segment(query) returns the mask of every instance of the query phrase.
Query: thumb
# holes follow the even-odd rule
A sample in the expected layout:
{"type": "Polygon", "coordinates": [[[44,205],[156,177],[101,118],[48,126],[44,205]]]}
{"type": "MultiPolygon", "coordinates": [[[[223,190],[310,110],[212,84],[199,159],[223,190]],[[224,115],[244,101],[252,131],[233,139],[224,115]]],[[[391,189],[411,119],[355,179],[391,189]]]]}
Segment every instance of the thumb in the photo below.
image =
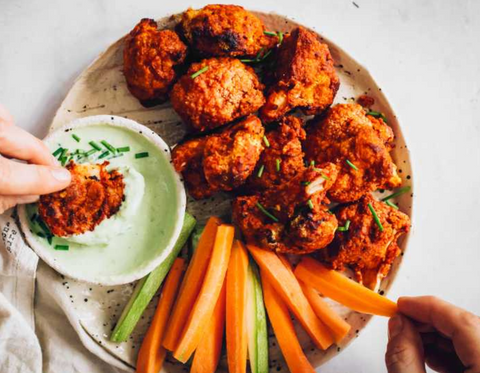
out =
{"type": "Polygon", "coordinates": [[[420,335],[410,320],[402,315],[397,314],[389,320],[389,340],[385,357],[387,369],[389,373],[425,373],[424,353],[422,342],[420,335]]]}

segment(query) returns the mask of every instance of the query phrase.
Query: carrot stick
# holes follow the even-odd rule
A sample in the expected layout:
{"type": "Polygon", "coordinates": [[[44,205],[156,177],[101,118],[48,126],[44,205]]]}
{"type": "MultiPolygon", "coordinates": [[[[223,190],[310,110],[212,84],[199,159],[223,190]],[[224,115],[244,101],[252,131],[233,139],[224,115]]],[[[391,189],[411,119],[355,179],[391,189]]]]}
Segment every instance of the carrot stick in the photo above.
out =
{"type": "Polygon", "coordinates": [[[293,324],[286,305],[278,293],[275,292],[273,285],[263,269],[262,268],[261,274],[265,305],[266,305],[268,315],[276,337],[281,350],[289,369],[293,373],[314,373],[315,371],[304,354],[295,332],[293,324]]]}
{"type": "Polygon", "coordinates": [[[289,267],[285,265],[279,257],[273,252],[268,250],[264,250],[248,244],[248,248],[255,260],[268,278],[275,291],[280,295],[314,342],[316,346],[322,349],[327,349],[333,342],[333,338],[329,330],[315,314],[315,313],[303,292],[298,281],[289,267]]]}
{"type": "Polygon", "coordinates": [[[163,345],[167,350],[174,351],[177,345],[189,314],[194,304],[203,283],[204,277],[211,255],[218,227],[221,223],[220,219],[216,217],[211,217],[208,221],[203,232],[183,280],[176,303],[169,321],[169,326],[165,334],[163,345]]]}
{"type": "Polygon", "coordinates": [[[227,269],[234,236],[234,227],[229,225],[219,225],[216,235],[213,250],[204,280],[196,301],[190,313],[178,345],[173,355],[178,360],[183,363],[189,360],[204,334],[205,329],[212,315],[222,287],[227,269]]]}
{"type": "Polygon", "coordinates": [[[330,330],[333,336],[336,343],[339,343],[347,335],[351,328],[350,324],[349,324],[341,317],[331,309],[328,305],[322,298],[318,292],[312,287],[300,281],[301,286],[305,295],[310,303],[313,309],[316,314],[327,326],[330,330]]]}
{"type": "Polygon", "coordinates": [[[247,280],[249,260],[247,251],[243,244],[239,241],[235,240],[233,245],[226,278],[227,283],[226,310],[226,334],[227,356],[229,371],[231,373],[245,373],[247,362],[247,331],[246,327],[247,293],[247,280]]]}
{"type": "Polygon", "coordinates": [[[325,296],[330,298],[350,308],[359,312],[378,315],[392,317],[397,311],[397,307],[396,303],[361,285],[354,281],[349,279],[340,273],[333,270],[328,269],[319,262],[311,258],[304,257],[299,265],[295,268],[295,276],[306,284],[314,288],[325,296]]]}
{"type": "MultiPolygon", "coordinates": [[[[331,309],[316,290],[300,281],[299,282],[306,297],[318,318],[328,327],[336,343],[340,342],[348,333],[351,327],[347,322],[331,309]]],[[[293,275],[292,265],[284,255],[278,255],[282,262],[291,272],[293,275]]]]}
{"type": "Polygon", "coordinates": [[[162,290],[158,304],[150,326],[145,336],[140,349],[137,360],[137,373],[155,373],[159,372],[165,359],[166,351],[161,345],[161,343],[170,311],[180,283],[181,277],[185,268],[185,259],[177,258],[174,262],[172,267],[168,275],[164,286],[162,290]]]}
{"type": "Polygon", "coordinates": [[[209,322],[204,335],[200,343],[195,352],[190,372],[193,373],[213,373],[216,371],[220,357],[222,349],[223,336],[225,324],[226,298],[226,282],[224,282],[211,319],[209,322]]]}

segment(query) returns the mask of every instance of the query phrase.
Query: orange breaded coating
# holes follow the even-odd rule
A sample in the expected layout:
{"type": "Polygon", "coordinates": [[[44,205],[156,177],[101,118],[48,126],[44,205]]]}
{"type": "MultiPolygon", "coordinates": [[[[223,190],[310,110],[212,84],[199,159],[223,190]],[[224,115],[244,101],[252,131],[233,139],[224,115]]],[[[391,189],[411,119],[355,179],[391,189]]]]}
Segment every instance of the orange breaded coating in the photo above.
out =
{"type": "Polygon", "coordinates": [[[155,21],[151,19],[143,19],[135,27],[125,39],[123,56],[124,64],[124,73],[129,90],[144,106],[152,106],[163,102],[168,98],[168,94],[173,84],[177,78],[176,67],[184,62],[187,54],[187,48],[174,31],[168,30],[157,30],[157,25],[155,21]]]}
{"type": "Polygon", "coordinates": [[[390,189],[401,185],[401,179],[397,173],[397,168],[393,161],[389,152],[393,147],[394,134],[391,128],[380,119],[365,115],[364,109],[359,104],[340,104],[331,108],[325,117],[319,121],[314,122],[307,131],[307,138],[304,145],[307,160],[313,160],[319,163],[328,162],[335,162],[339,169],[339,175],[334,185],[329,191],[329,196],[332,200],[343,203],[357,200],[367,193],[379,188],[390,189]]]}
{"type": "Polygon", "coordinates": [[[267,101],[260,111],[261,119],[266,122],[276,121],[292,109],[301,108],[306,115],[319,114],[331,105],[339,88],[339,79],[334,68],[334,62],[327,45],[321,42],[315,33],[302,27],[298,27],[284,37],[283,42],[280,46],[276,56],[273,74],[274,85],[268,89],[267,101]]]}
{"type": "Polygon", "coordinates": [[[72,178],[71,184],[64,190],[50,194],[41,196],[39,202],[38,213],[50,230],[55,236],[64,237],[81,234],[92,230],[105,219],[109,218],[118,211],[124,199],[124,186],[123,175],[117,170],[107,171],[108,161],[99,165],[95,164],[81,165],[70,161],[66,168],[70,171],[72,178]]]}
{"type": "Polygon", "coordinates": [[[251,114],[258,110],[264,103],[263,86],[252,68],[233,58],[211,58],[192,65],[184,76],[175,84],[171,93],[171,101],[173,107],[183,120],[197,131],[204,131],[224,125],[244,116],[251,114]],[[192,75],[202,70],[205,71],[196,77],[192,75]]]}
{"type": "Polygon", "coordinates": [[[410,220],[407,215],[374,198],[371,194],[367,194],[358,201],[345,207],[339,209],[336,215],[340,226],[345,226],[346,221],[350,221],[349,229],[343,232],[337,231],[334,241],[323,253],[327,254],[324,258],[335,269],[342,270],[346,267],[352,268],[359,282],[370,288],[375,288],[378,279],[385,277],[389,272],[394,260],[401,252],[396,240],[403,234],[408,232],[410,228],[410,220]],[[383,227],[383,231],[380,230],[367,204],[372,205],[383,227]]]}
{"type": "Polygon", "coordinates": [[[209,185],[214,188],[229,191],[235,189],[244,184],[246,180],[253,172],[263,149],[263,144],[264,128],[259,118],[255,116],[251,116],[218,134],[209,136],[206,143],[204,152],[203,165],[204,173],[209,185]]]}
{"type": "Polygon", "coordinates": [[[232,208],[233,219],[249,243],[253,243],[280,253],[307,254],[325,247],[333,240],[337,224],[335,216],[328,211],[328,200],[325,196],[327,191],[334,182],[337,175],[336,165],[329,163],[317,168],[310,167],[280,186],[255,195],[238,197],[234,200],[232,208]]]}
{"type": "Polygon", "coordinates": [[[172,151],[172,161],[176,171],[182,173],[189,194],[195,199],[201,199],[209,197],[217,191],[210,186],[207,181],[203,169],[203,157],[205,146],[207,139],[206,137],[191,139],[176,146],[172,151]]]}
{"type": "Polygon", "coordinates": [[[253,57],[257,55],[262,48],[267,49],[273,47],[277,41],[276,37],[272,37],[264,34],[265,27],[260,19],[240,6],[234,5],[208,5],[199,10],[189,9],[183,13],[178,29],[192,48],[200,55],[204,57],[222,56],[227,57],[253,57]]]}
{"type": "Polygon", "coordinates": [[[203,137],[188,140],[175,147],[172,152],[172,159],[175,169],[183,175],[189,194],[196,199],[206,198],[219,191],[230,191],[242,185],[254,170],[263,148],[262,141],[264,130],[260,120],[253,115],[239,122],[224,129],[220,132],[203,137]]]}
{"type": "Polygon", "coordinates": [[[258,178],[258,172],[254,173],[248,180],[248,188],[255,190],[263,190],[271,188],[277,188],[282,184],[287,182],[305,169],[304,158],[301,141],[305,139],[306,135],[303,126],[303,121],[299,118],[292,116],[285,116],[274,129],[266,133],[266,137],[268,145],[264,149],[257,166],[257,172],[261,166],[264,170],[258,178]]]}

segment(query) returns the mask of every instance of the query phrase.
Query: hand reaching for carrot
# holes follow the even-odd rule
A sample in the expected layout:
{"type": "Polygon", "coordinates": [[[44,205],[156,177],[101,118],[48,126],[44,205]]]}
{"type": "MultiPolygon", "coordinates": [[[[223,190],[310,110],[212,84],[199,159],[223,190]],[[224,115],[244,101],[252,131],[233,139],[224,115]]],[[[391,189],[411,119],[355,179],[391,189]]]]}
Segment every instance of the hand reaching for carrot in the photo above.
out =
{"type": "Polygon", "coordinates": [[[389,322],[389,340],[386,355],[386,364],[389,373],[416,373],[425,372],[425,364],[435,371],[442,372],[480,372],[480,318],[469,312],[437,298],[429,296],[423,297],[403,297],[398,300],[398,314],[391,318],[389,322]]]}

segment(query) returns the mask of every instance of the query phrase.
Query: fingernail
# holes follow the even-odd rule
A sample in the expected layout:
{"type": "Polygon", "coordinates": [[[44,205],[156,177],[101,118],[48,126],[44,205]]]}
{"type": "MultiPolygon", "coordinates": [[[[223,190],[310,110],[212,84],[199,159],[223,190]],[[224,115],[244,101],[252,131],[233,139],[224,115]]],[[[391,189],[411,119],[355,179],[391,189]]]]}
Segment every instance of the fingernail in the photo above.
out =
{"type": "Polygon", "coordinates": [[[71,176],[69,171],[63,168],[53,168],[51,172],[54,178],[55,178],[59,181],[63,181],[62,182],[70,180],[71,176]]]}
{"type": "Polygon", "coordinates": [[[398,315],[394,315],[389,321],[388,326],[388,334],[389,340],[395,337],[401,333],[403,329],[403,323],[402,316],[398,315]]]}

